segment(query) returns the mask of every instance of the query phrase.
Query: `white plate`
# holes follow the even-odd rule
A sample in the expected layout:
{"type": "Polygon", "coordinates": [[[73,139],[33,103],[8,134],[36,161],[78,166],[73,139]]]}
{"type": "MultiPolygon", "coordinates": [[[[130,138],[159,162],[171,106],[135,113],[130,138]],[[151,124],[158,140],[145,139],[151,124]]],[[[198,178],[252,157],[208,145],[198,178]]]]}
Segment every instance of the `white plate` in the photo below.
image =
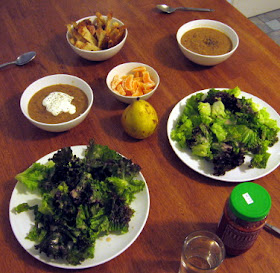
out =
{"type": "MultiPolygon", "coordinates": [[[[188,99],[192,96],[200,92],[207,93],[209,89],[198,91],[187,96],[177,103],[171,112],[167,124],[167,132],[170,144],[172,148],[178,157],[188,166],[192,169],[205,176],[218,180],[228,182],[243,182],[257,179],[264,176],[268,174],[278,167],[280,163],[280,141],[274,144],[268,151],[271,155],[268,161],[266,169],[248,168],[251,158],[246,155],[244,164],[232,170],[225,173],[225,175],[219,176],[213,175],[213,165],[205,160],[191,154],[191,150],[181,148],[176,141],[172,140],[170,135],[172,130],[174,129],[178,119],[181,115],[188,99]]],[[[252,95],[245,92],[241,92],[241,96],[243,96],[248,99],[250,98],[262,108],[265,107],[270,114],[271,118],[277,121],[278,127],[280,127],[280,117],[278,113],[269,105],[265,102],[257,97],[252,95]]],[[[229,88],[214,88],[220,90],[224,90],[229,88]]],[[[277,134],[280,140],[280,133],[277,134]]]]}
{"type": "MultiPolygon", "coordinates": [[[[43,253],[40,254],[34,247],[34,242],[26,239],[25,238],[34,223],[33,211],[29,211],[18,214],[14,213],[14,208],[20,203],[27,202],[31,205],[40,203],[40,196],[35,194],[31,194],[22,183],[18,182],[13,191],[10,202],[9,213],[11,226],[16,238],[25,250],[35,258],[45,263],[56,267],[68,269],[81,269],[96,266],[106,262],[114,258],[123,252],[137,239],[145,225],[149,214],[150,200],[148,188],[145,179],[141,173],[136,178],[145,182],[145,188],[141,192],[136,194],[136,198],[131,204],[131,208],[135,210],[135,212],[129,224],[129,229],[128,233],[121,235],[114,235],[110,234],[101,238],[96,241],[95,252],[95,258],[85,260],[82,264],[75,266],[69,264],[63,260],[55,260],[48,257],[43,253]]],[[[78,157],[83,157],[86,146],[84,145],[70,147],[78,157]]],[[[36,161],[42,164],[46,163],[48,159],[52,157],[55,152],[53,152],[36,161]]]]}

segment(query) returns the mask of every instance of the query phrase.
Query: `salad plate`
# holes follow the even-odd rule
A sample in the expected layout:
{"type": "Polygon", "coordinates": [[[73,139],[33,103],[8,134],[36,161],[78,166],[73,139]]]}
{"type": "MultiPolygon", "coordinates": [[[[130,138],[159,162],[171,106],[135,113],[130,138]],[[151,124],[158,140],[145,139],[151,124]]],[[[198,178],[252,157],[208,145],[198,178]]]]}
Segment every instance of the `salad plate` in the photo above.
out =
{"type": "MultiPolygon", "coordinates": [[[[178,102],[172,110],[169,116],[167,124],[167,133],[170,144],[173,150],[178,157],[189,167],[195,171],[205,176],[216,180],[228,182],[242,182],[254,180],[262,177],[270,173],[277,168],[280,164],[280,141],[274,144],[273,147],[269,148],[268,151],[271,154],[265,169],[253,168],[249,168],[251,157],[245,155],[245,162],[240,166],[232,170],[228,171],[223,175],[219,176],[213,175],[213,167],[212,163],[207,161],[192,154],[190,149],[181,148],[177,142],[171,139],[171,132],[175,127],[177,122],[183,111],[187,101],[190,97],[198,93],[207,93],[210,89],[205,89],[200,91],[195,92],[187,96],[178,102]]],[[[270,118],[277,121],[278,128],[280,125],[280,117],[278,113],[268,104],[259,98],[251,94],[241,91],[241,97],[245,97],[247,99],[252,99],[254,103],[258,104],[260,108],[266,108],[270,115],[270,118]]],[[[229,88],[214,88],[217,90],[224,90],[229,88]]],[[[278,136],[280,140],[280,134],[278,131],[278,136]]]]}
{"type": "MultiPolygon", "coordinates": [[[[29,232],[34,222],[33,211],[26,211],[19,214],[16,214],[14,210],[16,206],[26,201],[30,206],[41,203],[39,194],[33,193],[26,189],[25,185],[19,182],[16,185],[11,196],[9,208],[9,216],[12,229],[16,238],[21,245],[27,252],[40,261],[55,267],[67,269],[82,269],[96,266],[105,263],[121,254],[137,239],[144,227],[148,217],[150,205],[149,191],[144,177],[141,173],[135,178],[145,182],[145,186],[143,190],[135,195],[135,199],[130,206],[135,212],[129,223],[129,230],[127,233],[120,235],[110,234],[97,239],[95,247],[94,258],[85,260],[85,261],[78,265],[73,265],[69,264],[64,260],[55,260],[47,256],[43,253],[39,253],[35,248],[33,242],[25,238],[29,232]]],[[[77,146],[72,146],[71,148],[74,154],[83,159],[87,145],[79,145],[77,146]]],[[[44,164],[58,151],[55,151],[43,157],[36,162],[44,164]]]]}

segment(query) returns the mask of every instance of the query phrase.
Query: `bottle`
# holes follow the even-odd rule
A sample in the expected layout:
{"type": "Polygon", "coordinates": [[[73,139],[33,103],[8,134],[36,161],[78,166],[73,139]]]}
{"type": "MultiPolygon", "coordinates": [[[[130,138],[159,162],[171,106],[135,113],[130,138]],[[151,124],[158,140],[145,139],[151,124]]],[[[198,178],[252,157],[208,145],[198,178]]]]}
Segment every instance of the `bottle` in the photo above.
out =
{"type": "Polygon", "coordinates": [[[216,233],[222,240],[225,246],[227,255],[237,256],[243,253],[250,249],[253,245],[266,222],[271,206],[271,198],[268,192],[261,186],[255,183],[249,182],[244,182],[235,187],[226,201],[221,219],[218,225],[216,233]]]}

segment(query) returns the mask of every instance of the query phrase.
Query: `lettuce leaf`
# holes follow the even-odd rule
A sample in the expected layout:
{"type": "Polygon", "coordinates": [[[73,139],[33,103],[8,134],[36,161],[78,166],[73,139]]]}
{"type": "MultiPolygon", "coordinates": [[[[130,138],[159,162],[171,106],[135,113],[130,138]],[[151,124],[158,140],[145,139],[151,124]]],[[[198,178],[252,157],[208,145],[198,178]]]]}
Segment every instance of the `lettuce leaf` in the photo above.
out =
{"type": "Polygon", "coordinates": [[[51,161],[48,162],[48,163],[44,165],[39,163],[33,163],[31,167],[30,167],[24,171],[16,175],[15,179],[19,181],[24,184],[27,188],[33,191],[39,188],[40,184],[44,181],[48,174],[53,168],[55,164],[51,161]]]}
{"type": "Polygon", "coordinates": [[[35,242],[35,249],[55,259],[65,259],[69,264],[78,265],[86,259],[94,257],[95,244],[97,239],[106,234],[113,233],[122,234],[129,231],[129,223],[134,214],[134,210],[129,206],[135,198],[135,194],[143,190],[146,182],[136,179],[140,171],[140,166],[105,146],[95,144],[92,139],[85,152],[85,158],[79,158],[74,155],[70,147],[66,147],[60,150],[45,164],[34,163],[31,167],[16,176],[18,180],[31,190],[38,189],[42,199],[40,204],[31,207],[26,203],[20,204],[14,209],[18,213],[30,210],[34,212],[35,223],[26,238],[35,242]]]}
{"type": "Polygon", "coordinates": [[[278,140],[278,133],[280,129],[277,124],[277,121],[272,119],[266,108],[261,108],[250,98],[240,97],[241,91],[239,87],[234,87],[236,88],[223,90],[210,89],[206,94],[198,93],[190,97],[187,101],[183,111],[171,132],[171,139],[177,142],[183,148],[190,148],[193,154],[202,157],[210,161],[214,164],[213,175],[223,175],[225,172],[243,164],[245,155],[251,156],[251,162],[250,167],[265,168],[269,159],[268,148],[273,146],[278,140]]]}

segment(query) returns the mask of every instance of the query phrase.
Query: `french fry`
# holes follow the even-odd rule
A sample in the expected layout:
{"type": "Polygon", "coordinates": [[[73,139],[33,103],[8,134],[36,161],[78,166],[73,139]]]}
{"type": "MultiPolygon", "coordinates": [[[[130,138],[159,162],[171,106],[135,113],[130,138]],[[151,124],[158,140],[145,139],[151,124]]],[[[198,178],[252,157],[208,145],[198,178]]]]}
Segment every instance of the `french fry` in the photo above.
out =
{"type": "Polygon", "coordinates": [[[75,46],[81,49],[93,51],[101,50],[110,48],[118,44],[123,38],[125,33],[126,27],[124,26],[120,26],[118,22],[113,22],[113,16],[112,12],[108,12],[106,19],[100,12],[96,12],[96,18],[93,22],[89,19],[86,19],[78,23],[74,22],[66,25],[69,33],[69,41],[75,46]]]}
{"type": "Polygon", "coordinates": [[[92,35],[88,29],[85,24],[81,24],[79,25],[78,26],[78,30],[77,30],[80,35],[86,40],[90,43],[95,44],[96,44],[97,41],[96,40],[93,35],[92,35]]]}
{"type": "Polygon", "coordinates": [[[87,27],[92,36],[94,36],[96,32],[96,29],[94,25],[87,25],[87,27]]]}
{"type": "Polygon", "coordinates": [[[96,23],[97,28],[102,28],[104,27],[106,23],[104,18],[103,17],[100,12],[96,12],[96,18],[97,16],[96,23]]]}
{"type": "Polygon", "coordinates": [[[102,48],[103,42],[105,38],[106,34],[106,31],[100,28],[99,27],[96,31],[98,43],[97,46],[100,48],[102,48]]]}
{"type": "Polygon", "coordinates": [[[112,12],[110,12],[109,14],[108,12],[107,19],[105,25],[105,29],[107,33],[110,33],[112,29],[111,27],[112,17],[112,12]]]}
{"type": "Polygon", "coordinates": [[[85,47],[86,43],[79,40],[77,40],[74,45],[79,48],[82,49],[85,47]]]}
{"type": "Polygon", "coordinates": [[[91,43],[87,43],[89,42],[85,43],[84,47],[81,49],[92,51],[98,51],[101,49],[95,45],[91,43]]]}
{"type": "Polygon", "coordinates": [[[117,44],[123,39],[125,30],[126,27],[124,26],[122,26],[118,28],[118,30],[117,35],[116,35],[114,40],[113,41],[112,46],[115,46],[117,44]]]}
{"type": "Polygon", "coordinates": [[[80,41],[84,43],[87,41],[82,37],[82,35],[75,29],[73,29],[72,36],[73,37],[75,41],[80,41]]]}

